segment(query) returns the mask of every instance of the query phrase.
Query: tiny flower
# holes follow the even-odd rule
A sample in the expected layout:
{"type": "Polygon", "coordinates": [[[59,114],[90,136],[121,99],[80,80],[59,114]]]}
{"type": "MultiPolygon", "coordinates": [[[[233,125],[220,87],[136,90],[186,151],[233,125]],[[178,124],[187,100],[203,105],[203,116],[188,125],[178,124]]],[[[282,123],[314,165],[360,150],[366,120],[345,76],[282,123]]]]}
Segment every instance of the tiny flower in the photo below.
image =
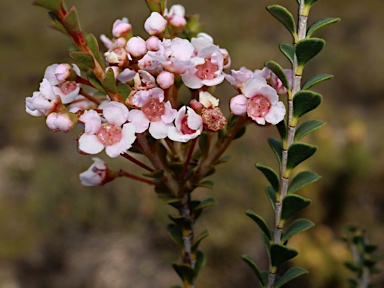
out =
{"type": "Polygon", "coordinates": [[[172,126],[172,123],[176,116],[177,112],[171,105],[169,101],[164,103],[164,91],[159,88],[155,88],[148,90],[139,90],[133,95],[131,101],[133,105],[142,110],[134,109],[130,110],[128,118],[136,127],[136,132],[141,133],[145,131],[149,128],[149,133],[156,139],[162,139],[168,136],[168,129],[172,126]]]}
{"type": "Polygon", "coordinates": [[[26,97],[26,112],[33,116],[47,116],[54,111],[56,107],[60,104],[60,98],[54,93],[53,88],[51,84],[48,80],[44,78],[42,82],[40,83],[40,87],[39,91],[33,92],[33,97],[26,97]]]}
{"type": "Polygon", "coordinates": [[[167,89],[173,85],[174,83],[174,74],[167,71],[163,71],[157,76],[156,80],[157,84],[163,89],[167,89]]]}
{"type": "Polygon", "coordinates": [[[106,163],[102,160],[96,157],[92,158],[94,162],[86,171],[82,172],[79,176],[82,185],[87,186],[97,186],[105,184],[107,182],[108,170],[106,163]]]}
{"type": "MultiPolygon", "coordinates": [[[[74,72],[71,65],[67,63],[57,65],[54,74],[56,78],[59,82],[63,82],[69,80],[74,72]]],[[[77,74],[75,73],[74,73],[75,75],[77,74]]],[[[73,80],[75,79],[70,79],[73,80]]]]}
{"type": "Polygon", "coordinates": [[[129,39],[126,45],[126,49],[129,54],[135,57],[141,57],[147,53],[147,48],[146,41],[140,37],[133,37],[129,39]]]}
{"type": "Polygon", "coordinates": [[[122,67],[126,66],[129,60],[127,52],[124,48],[119,46],[120,47],[116,47],[104,53],[105,58],[108,63],[114,65],[118,65],[116,66],[122,67]]]}
{"type": "Polygon", "coordinates": [[[186,86],[193,89],[197,89],[203,86],[214,86],[220,84],[224,80],[223,65],[223,56],[218,47],[214,45],[209,45],[204,47],[198,52],[197,57],[204,59],[204,62],[193,67],[187,70],[182,76],[183,81],[186,86]]]}
{"type": "Polygon", "coordinates": [[[51,84],[51,85],[56,86],[60,83],[62,83],[66,81],[70,81],[75,80],[79,75],[80,77],[80,71],[79,67],[75,64],[71,64],[65,63],[63,64],[53,64],[47,67],[45,71],[44,76],[43,78],[47,79],[51,84]]]}
{"type": "Polygon", "coordinates": [[[68,132],[74,127],[75,123],[74,118],[76,118],[76,114],[71,115],[67,113],[59,113],[53,112],[48,115],[46,119],[46,123],[49,128],[54,131],[57,131],[68,132]]]}
{"type": "Polygon", "coordinates": [[[228,74],[225,75],[225,79],[236,89],[239,91],[241,90],[241,89],[249,79],[253,76],[253,72],[250,70],[244,67],[242,67],[238,70],[231,70],[231,74],[230,75],[228,74]]]}
{"type": "Polygon", "coordinates": [[[78,141],[80,151],[91,154],[96,154],[102,151],[105,147],[107,155],[114,158],[129,149],[136,138],[135,133],[137,128],[131,123],[127,123],[126,124],[129,112],[127,107],[121,103],[112,101],[107,104],[103,110],[103,115],[106,121],[107,122],[102,121],[100,115],[94,110],[85,111],[84,114],[79,117],[79,120],[85,124],[85,131],[80,137],[78,141]]]}
{"type": "Polygon", "coordinates": [[[207,46],[209,45],[213,45],[214,42],[212,37],[208,34],[203,32],[197,34],[197,37],[193,37],[191,40],[191,42],[197,52],[201,50],[202,48],[207,46]]]}
{"type": "Polygon", "coordinates": [[[222,112],[218,106],[219,104],[219,100],[213,96],[208,92],[203,92],[203,91],[199,93],[199,102],[204,106],[201,110],[201,115],[203,122],[205,128],[211,131],[218,131],[222,129],[226,125],[227,121],[225,117],[222,112]]]}
{"type": "Polygon", "coordinates": [[[131,32],[132,28],[131,24],[129,23],[128,18],[124,17],[124,18],[116,20],[113,25],[112,32],[113,37],[118,38],[126,35],[131,32]]]}
{"type": "Polygon", "coordinates": [[[193,109],[189,107],[184,106],[179,109],[175,121],[175,126],[170,127],[168,131],[168,136],[171,140],[179,142],[186,142],[199,136],[203,128],[203,121],[200,115],[197,114],[193,109]]]}
{"type": "Polygon", "coordinates": [[[258,76],[254,76],[246,83],[242,89],[243,94],[237,95],[231,100],[230,107],[233,114],[238,115],[246,115],[259,124],[263,125],[267,122],[273,124],[277,124],[283,119],[286,112],[284,104],[280,101],[278,101],[277,91],[267,84],[265,78],[258,76]]]}
{"type": "Polygon", "coordinates": [[[165,30],[167,23],[163,16],[162,16],[157,12],[152,12],[149,18],[148,17],[144,24],[144,28],[147,33],[151,35],[158,35],[165,31],[165,30]]]}
{"type": "Polygon", "coordinates": [[[62,83],[58,84],[58,86],[53,86],[53,89],[56,95],[59,95],[63,104],[67,104],[70,103],[76,99],[79,95],[80,89],[80,85],[74,81],[67,81],[62,83]]]}
{"type": "Polygon", "coordinates": [[[167,9],[164,13],[164,14],[168,19],[168,20],[171,25],[172,26],[176,28],[181,28],[185,27],[186,23],[185,14],[185,9],[182,5],[178,4],[172,6],[171,7],[168,13],[167,9]]]}

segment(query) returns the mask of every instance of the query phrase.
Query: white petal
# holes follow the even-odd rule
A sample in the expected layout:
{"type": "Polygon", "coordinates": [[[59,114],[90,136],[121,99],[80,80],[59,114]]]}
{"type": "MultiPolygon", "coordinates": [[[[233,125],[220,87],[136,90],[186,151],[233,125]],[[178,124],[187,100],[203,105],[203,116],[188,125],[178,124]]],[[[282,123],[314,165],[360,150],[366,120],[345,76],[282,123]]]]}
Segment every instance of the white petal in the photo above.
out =
{"type": "Polygon", "coordinates": [[[286,111],[285,104],[284,106],[283,102],[279,101],[276,105],[271,106],[271,107],[268,113],[265,117],[265,120],[270,123],[275,125],[282,121],[285,115],[286,111]]]}
{"type": "Polygon", "coordinates": [[[157,139],[161,139],[166,138],[168,134],[168,129],[171,127],[175,127],[171,124],[166,124],[162,121],[159,121],[155,122],[151,122],[149,129],[149,133],[151,134],[153,138],[157,139]]]}
{"type": "Polygon", "coordinates": [[[101,119],[98,113],[94,110],[90,110],[88,111],[84,111],[83,116],[82,114],[79,118],[79,120],[85,124],[85,133],[90,134],[95,134],[99,132],[101,127],[101,119]]]}
{"type": "Polygon", "coordinates": [[[187,72],[181,75],[183,81],[186,86],[192,89],[197,89],[202,87],[203,86],[202,79],[201,79],[194,74],[191,74],[188,70],[187,72]]]}
{"type": "Polygon", "coordinates": [[[259,90],[262,85],[267,85],[266,81],[263,77],[257,76],[253,76],[252,78],[248,80],[242,89],[243,94],[247,97],[250,98],[251,98],[260,92],[259,91],[259,90]]]}
{"type": "Polygon", "coordinates": [[[128,117],[129,112],[127,107],[123,104],[115,101],[112,101],[107,104],[103,110],[103,114],[105,118],[110,124],[114,124],[118,126],[120,126],[126,122],[128,117]]]}
{"type": "Polygon", "coordinates": [[[132,109],[134,110],[130,110],[130,112],[128,116],[128,120],[136,126],[136,133],[141,133],[147,130],[149,126],[150,122],[145,116],[143,112],[140,110],[132,109]]]}
{"type": "Polygon", "coordinates": [[[98,139],[96,135],[90,135],[85,133],[81,135],[78,141],[79,146],[79,150],[81,150],[83,152],[90,154],[96,154],[102,151],[104,147],[104,146],[98,139]]]}
{"type": "Polygon", "coordinates": [[[188,107],[187,106],[187,110],[188,116],[187,121],[188,127],[192,129],[193,130],[197,130],[201,128],[202,126],[202,117],[195,112],[192,108],[188,107]]]}

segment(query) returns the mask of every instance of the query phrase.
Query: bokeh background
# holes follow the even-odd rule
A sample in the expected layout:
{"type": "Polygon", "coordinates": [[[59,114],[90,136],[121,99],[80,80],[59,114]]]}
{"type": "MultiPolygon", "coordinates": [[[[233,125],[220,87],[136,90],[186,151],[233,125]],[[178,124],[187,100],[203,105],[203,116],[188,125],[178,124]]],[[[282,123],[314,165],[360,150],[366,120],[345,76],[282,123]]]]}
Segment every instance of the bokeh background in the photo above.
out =
{"type": "MultiPolygon", "coordinates": [[[[67,133],[53,133],[46,126],[43,119],[25,114],[25,98],[38,88],[47,65],[71,61],[67,53],[71,42],[63,35],[49,27],[50,20],[45,9],[33,5],[27,0],[14,1],[0,0],[0,230],[0,288],[49,288],[132,287],[136,288],[167,287],[180,283],[169,263],[178,259],[177,251],[166,234],[168,207],[161,205],[150,187],[121,178],[100,188],[81,187],[78,175],[91,164],[91,156],[77,155],[75,139],[78,131],[67,133]]],[[[384,23],[383,18],[384,2],[380,0],[320,0],[312,9],[309,23],[324,17],[340,17],[343,21],[320,30],[315,36],[327,39],[326,48],[306,67],[304,79],[319,73],[334,73],[334,78],[315,87],[324,97],[322,105],[307,116],[311,119],[326,121],[326,126],[306,137],[305,141],[319,146],[319,151],[300,168],[311,169],[322,175],[321,181],[303,188],[300,194],[311,199],[313,203],[301,214],[317,224],[315,228],[292,239],[291,245],[301,252],[292,264],[304,267],[310,271],[309,276],[299,278],[291,287],[345,287],[349,273],[343,266],[343,262],[351,259],[351,254],[340,238],[345,224],[354,224],[366,229],[370,241],[379,244],[379,252],[383,252],[384,232],[384,146],[384,23]]],[[[229,150],[233,160],[221,166],[212,178],[216,183],[214,190],[196,190],[196,197],[215,196],[219,204],[207,212],[197,225],[197,232],[207,228],[211,234],[201,245],[208,259],[196,287],[259,287],[256,278],[239,256],[249,253],[261,267],[265,266],[265,255],[258,228],[243,212],[250,208],[271,221],[271,210],[263,188],[266,182],[253,163],[259,162],[276,167],[277,163],[266,141],[267,137],[278,137],[274,127],[259,127],[255,125],[248,129],[246,136],[236,141],[229,150]]],[[[290,35],[264,8],[271,4],[283,4],[295,14],[297,1],[237,0],[216,1],[192,0],[169,1],[169,5],[179,3],[185,6],[188,14],[198,14],[217,44],[230,52],[233,70],[245,66],[252,70],[261,68],[266,60],[275,60],[286,68],[289,63],[278,50],[278,43],[291,43],[290,35]]],[[[142,27],[149,12],[144,0],[68,1],[68,6],[76,5],[83,30],[99,35],[111,33],[112,24],[117,18],[128,17],[136,35],[147,37],[142,27]]],[[[235,93],[230,84],[224,83],[215,91],[224,108],[235,93]]],[[[112,167],[135,170],[124,159],[110,160],[102,152],[100,156],[112,167]]],[[[378,287],[384,287],[384,273],[373,278],[378,287]]]]}

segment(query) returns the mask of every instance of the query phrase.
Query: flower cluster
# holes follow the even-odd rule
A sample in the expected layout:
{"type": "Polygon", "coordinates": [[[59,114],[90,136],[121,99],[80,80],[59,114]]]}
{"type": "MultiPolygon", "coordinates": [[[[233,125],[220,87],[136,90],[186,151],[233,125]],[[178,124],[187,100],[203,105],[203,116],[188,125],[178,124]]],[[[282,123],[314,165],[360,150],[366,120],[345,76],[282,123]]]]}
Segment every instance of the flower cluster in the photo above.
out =
{"type": "MultiPolygon", "coordinates": [[[[230,100],[230,110],[234,115],[247,116],[260,125],[280,123],[285,114],[285,106],[279,99],[279,95],[287,93],[280,80],[268,69],[252,71],[244,68],[226,74],[225,70],[230,67],[231,61],[227,51],[215,44],[211,36],[203,32],[196,33],[188,38],[182,38],[183,30],[188,24],[184,7],[180,5],[175,5],[162,13],[154,12],[145,20],[144,27],[149,36],[145,39],[132,35],[132,27],[127,18],[116,20],[113,25],[111,38],[101,34],[101,40],[107,49],[105,53],[106,75],[112,69],[117,86],[129,88],[129,92],[118,101],[99,91],[89,93],[89,87],[98,88],[82,74],[78,66],[67,64],[53,64],[46,69],[39,91],[26,98],[26,112],[32,115],[45,117],[47,125],[51,130],[68,132],[78,123],[82,130],[78,138],[78,149],[81,154],[97,154],[105,148],[106,154],[111,157],[117,157],[135,145],[137,134],[146,133],[155,139],[166,139],[184,143],[201,135],[203,130],[217,132],[225,127],[227,120],[219,107],[219,100],[206,90],[227,80],[240,94],[230,100]],[[194,93],[189,102],[183,103],[177,95],[182,83],[194,93]]],[[[100,184],[104,180],[92,181],[95,173],[82,173],[82,181],[85,185],[100,184]]],[[[103,171],[101,162],[97,159],[91,171],[103,171]]],[[[292,79],[292,72],[286,71],[288,78],[292,79]]]]}

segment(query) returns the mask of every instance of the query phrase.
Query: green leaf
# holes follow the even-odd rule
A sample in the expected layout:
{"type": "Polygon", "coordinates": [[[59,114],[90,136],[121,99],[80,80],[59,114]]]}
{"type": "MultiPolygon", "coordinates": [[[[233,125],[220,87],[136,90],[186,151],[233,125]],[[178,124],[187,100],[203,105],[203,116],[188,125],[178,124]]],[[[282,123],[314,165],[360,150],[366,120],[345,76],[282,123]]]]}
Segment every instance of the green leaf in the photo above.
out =
{"type": "Polygon", "coordinates": [[[111,69],[111,68],[107,70],[104,81],[103,80],[103,85],[107,90],[112,92],[115,93],[117,92],[117,89],[115,77],[113,69],[111,69]]]}
{"type": "Polygon", "coordinates": [[[167,1],[165,0],[145,0],[151,12],[157,12],[163,15],[164,9],[165,9],[167,5],[166,4],[167,1]]]}
{"type": "Polygon", "coordinates": [[[206,180],[195,184],[194,187],[201,187],[211,189],[213,189],[214,185],[214,181],[210,180],[206,180]]]}
{"type": "Polygon", "coordinates": [[[315,76],[314,76],[309,79],[304,83],[302,88],[303,90],[307,90],[313,86],[319,83],[333,78],[333,75],[329,74],[319,74],[315,76]]]}
{"type": "Polygon", "coordinates": [[[293,115],[295,118],[299,118],[305,114],[309,112],[319,106],[322,100],[322,96],[320,94],[307,90],[301,90],[294,95],[293,100],[293,115]]]}
{"type": "Polygon", "coordinates": [[[246,126],[240,126],[233,139],[237,139],[241,137],[245,134],[246,130],[246,126]]]}
{"type": "Polygon", "coordinates": [[[92,71],[87,71],[87,77],[90,82],[94,87],[95,88],[103,93],[107,93],[106,92],[102,84],[101,83],[92,71]]]}
{"type": "Polygon", "coordinates": [[[275,288],[279,288],[281,287],[292,280],[298,277],[303,275],[308,274],[308,271],[303,268],[299,267],[293,267],[286,271],[283,276],[279,278],[279,280],[275,282],[275,288]]]}
{"type": "Polygon", "coordinates": [[[265,66],[273,72],[281,81],[285,88],[290,89],[288,79],[282,67],[276,62],[272,61],[269,61],[265,63],[265,66]]]}
{"type": "Polygon", "coordinates": [[[274,152],[280,164],[281,164],[282,158],[282,143],[281,141],[274,138],[268,138],[268,142],[270,146],[274,152]]]}
{"type": "Polygon", "coordinates": [[[67,30],[74,33],[81,33],[81,30],[79,21],[77,11],[75,7],[71,7],[65,16],[63,20],[63,23],[67,30]]]}
{"type": "Polygon", "coordinates": [[[262,274],[260,270],[254,262],[250,256],[246,255],[242,255],[241,257],[252,270],[255,274],[260,282],[262,287],[265,287],[266,283],[264,279],[264,277],[262,277],[262,274]]]}
{"type": "Polygon", "coordinates": [[[295,141],[298,141],[308,134],[320,128],[326,124],[325,122],[314,120],[310,120],[301,124],[297,129],[295,133],[295,141]]]}
{"type": "Polygon", "coordinates": [[[322,50],[325,45],[325,41],[323,39],[317,38],[307,38],[302,40],[301,40],[296,44],[295,48],[295,52],[297,57],[298,65],[302,67],[303,67],[314,57],[322,50]]]}
{"type": "Polygon", "coordinates": [[[202,231],[200,235],[195,239],[194,240],[193,245],[192,243],[191,249],[193,253],[197,251],[199,245],[203,239],[209,236],[209,234],[207,230],[203,230],[205,231],[202,231]]]}
{"type": "Polygon", "coordinates": [[[95,59],[99,62],[100,62],[100,55],[98,42],[96,38],[93,34],[87,34],[85,37],[85,39],[95,59]]]}
{"type": "Polygon", "coordinates": [[[43,7],[49,10],[57,11],[61,10],[62,2],[62,0],[36,0],[32,3],[35,5],[38,5],[43,7]]]}
{"type": "Polygon", "coordinates": [[[196,254],[195,271],[195,276],[197,277],[202,268],[205,266],[205,257],[203,253],[199,250],[196,254]]]}
{"type": "Polygon", "coordinates": [[[308,29],[306,38],[307,37],[311,37],[315,31],[330,24],[336,23],[340,21],[342,19],[338,18],[325,18],[315,21],[308,29]]]}
{"type": "Polygon", "coordinates": [[[118,92],[123,99],[124,100],[128,97],[131,91],[131,87],[128,85],[121,82],[118,82],[117,84],[117,88],[118,92]]]}
{"type": "Polygon", "coordinates": [[[172,265],[174,269],[183,281],[187,282],[191,284],[194,282],[195,275],[195,271],[194,270],[191,266],[184,264],[173,263],[172,265]]]}
{"type": "Polygon", "coordinates": [[[295,168],[296,166],[313,155],[316,151],[318,147],[311,145],[305,143],[297,142],[291,145],[288,150],[287,169],[288,170],[295,168]]]}
{"type": "Polygon", "coordinates": [[[304,0],[305,5],[311,6],[316,2],[319,0],[304,0]]]}
{"type": "Polygon", "coordinates": [[[307,219],[302,218],[294,221],[289,225],[287,229],[283,235],[281,242],[283,243],[285,242],[294,236],[315,226],[315,224],[307,219]]]}
{"type": "Polygon", "coordinates": [[[217,203],[216,199],[212,197],[206,199],[205,200],[200,202],[197,206],[193,208],[193,211],[201,210],[212,206],[215,206],[217,203]]]}
{"type": "Polygon", "coordinates": [[[181,199],[170,196],[160,195],[159,198],[162,204],[169,204],[173,203],[180,202],[180,200],[181,199]]]}
{"type": "Polygon", "coordinates": [[[281,51],[288,59],[291,63],[292,65],[294,61],[294,46],[289,44],[283,43],[279,45],[279,47],[281,51]]]}
{"type": "Polygon", "coordinates": [[[298,195],[294,194],[291,194],[286,196],[283,200],[282,205],[282,210],[281,219],[287,220],[288,219],[294,215],[308,206],[311,202],[309,199],[306,199],[298,195]]]}
{"type": "Polygon", "coordinates": [[[173,224],[169,224],[167,227],[167,230],[170,237],[174,242],[180,249],[183,249],[184,245],[182,237],[182,233],[180,229],[177,225],[173,224]]]}
{"type": "Polygon", "coordinates": [[[248,216],[257,224],[264,233],[269,240],[271,241],[272,239],[272,235],[270,230],[267,224],[263,218],[252,211],[250,210],[248,210],[245,212],[247,216],[248,216]]]}
{"type": "Polygon", "coordinates": [[[287,133],[288,135],[287,126],[285,120],[283,120],[279,122],[276,126],[277,128],[281,139],[287,139],[287,133]]]}
{"type": "Polygon", "coordinates": [[[279,178],[276,172],[271,168],[267,166],[265,166],[260,163],[256,163],[256,165],[255,165],[264,175],[270,183],[275,191],[276,191],[276,193],[280,191],[280,183],[279,178]]]}
{"type": "Polygon", "coordinates": [[[93,56],[88,53],[84,52],[73,52],[69,53],[69,56],[76,61],[86,66],[90,69],[93,69],[95,66],[94,60],[93,56]]]}
{"type": "Polygon", "coordinates": [[[296,34],[296,28],[294,19],[292,15],[285,7],[278,5],[271,5],[267,7],[267,10],[278,20],[290,31],[293,36],[296,34]]]}
{"type": "Polygon", "coordinates": [[[290,194],[294,193],[299,189],[303,187],[316,181],[321,178],[321,176],[314,172],[310,171],[302,171],[296,175],[290,183],[288,189],[288,193],[290,194]]]}
{"type": "Polygon", "coordinates": [[[283,263],[297,256],[298,254],[297,250],[292,249],[280,244],[273,243],[271,246],[270,251],[271,263],[273,267],[277,267],[283,263]]]}
{"type": "Polygon", "coordinates": [[[272,186],[266,186],[265,191],[270,202],[274,211],[275,211],[276,195],[276,193],[272,186]]]}

